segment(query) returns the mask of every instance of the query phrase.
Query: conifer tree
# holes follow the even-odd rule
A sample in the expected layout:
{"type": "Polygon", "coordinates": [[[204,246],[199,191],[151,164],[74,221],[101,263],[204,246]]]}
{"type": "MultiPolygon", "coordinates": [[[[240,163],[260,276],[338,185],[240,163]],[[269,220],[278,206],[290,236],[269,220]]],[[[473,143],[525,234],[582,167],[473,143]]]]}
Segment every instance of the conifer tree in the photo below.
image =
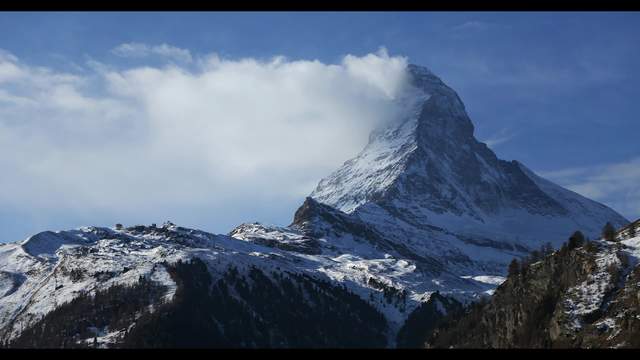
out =
{"type": "Polygon", "coordinates": [[[542,253],[544,257],[553,253],[554,249],[551,243],[549,241],[542,246],[542,253]]]}
{"type": "Polygon", "coordinates": [[[585,240],[585,239],[584,235],[579,231],[577,231],[573,233],[569,239],[568,246],[569,250],[574,249],[580,247],[584,244],[585,240]]]}
{"type": "Polygon", "coordinates": [[[518,263],[517,259],[513,259],[509,265],[508,270],[508,275],[511,276],[517,275],[519,271],[520,267],[519,263],[518,263]]]}
{"type": "Polygon", "coordinates": [[[616,241],[616,231],[612,224],[608,221],[603,228],[602,232],[602,236],[605,240],[613,242],[616,241]]]}
{"type": "Polygon", "coordinates": [[[628,233],[630,238],[636,237],[637,233],[636,223],[634,222],[629,225],[629,231],[628,233]]]}

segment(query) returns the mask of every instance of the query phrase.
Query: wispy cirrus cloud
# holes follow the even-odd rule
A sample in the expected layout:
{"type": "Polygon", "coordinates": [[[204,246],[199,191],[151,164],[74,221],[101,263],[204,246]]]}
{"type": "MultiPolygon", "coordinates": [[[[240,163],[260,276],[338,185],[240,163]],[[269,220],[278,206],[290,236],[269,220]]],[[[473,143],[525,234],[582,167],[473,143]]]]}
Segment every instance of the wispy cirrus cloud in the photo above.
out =
{"type": "Polygon", "coordinates": [[[640,217],[640,171],[640,156],[622,162],[583,167],[579,167],[547,172],[540,172],[541,175],[555,182],[587,197],[603,202],[617,210],[630,220],[640,217]]]}
{"type": "Polygon", "coordinates": [[[187,63],[192,62],[193,58],[189,50],[180,48],[166,44],[153,45],[131,42],[133,43],[123,43],[112,49],[113,54],[121,57],[130,58],[142,58],[154,55],[160,56],[187,63]]]}
{"type": "Polygon", "coordinates": [[[573,91],[577,89],[598,84],[603,84],[621,80],[625,77],[625,73],[622,69],[610,66],[608,62],[584,59],[568,64],[541,64],[524,59],[516,62],[512,62],[507,65],[487,57],[474,56],[470,57],[443,58],[435,60],[451,75],[447,77],[459,84],[467,83],[506,87],[541,90],[556,92],[573,91]]]}
{"type": "Polygon", "coordinates": [[[506,25],[490,22],[477,20],[470,20],[454,26],[451,29],[453,32],[458,34],[464,32],[479,32],[486,31],[491,29],[504,28],[508,28],[508,26],[506,25]]]}
{"type": "Polygon", "coordinates": [[[490,137],[486,139],[482,140],[488,147],[494,148],[501,144],[505,143],[513,139],[516,135],[516,133],[506,128],[504,128],[497,133],[490,137]]]}

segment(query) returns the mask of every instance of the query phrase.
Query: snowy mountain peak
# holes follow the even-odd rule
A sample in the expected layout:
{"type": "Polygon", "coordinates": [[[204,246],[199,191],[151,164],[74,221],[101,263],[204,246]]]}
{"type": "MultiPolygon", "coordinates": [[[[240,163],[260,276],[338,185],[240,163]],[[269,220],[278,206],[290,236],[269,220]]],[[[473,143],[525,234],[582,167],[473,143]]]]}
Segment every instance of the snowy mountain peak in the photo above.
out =
{"type": "Polygon", "coordinates": [[[430,96],[423,101],[419,122],[423,126],[429,125],[430,135],[439,134],[444,134],[459,133],[459,135],[472,136],[474,128],[467,114],[463,103],[455,91],[445,84],[442,80],[427,69],[423,67],[415,65],[408,65],[409,83],[412,87],[419,89],[430,96]]]}
{"type": "MultiPolygon", "coordinates": [[[[426,68],[415,65],[408,65],[408,84],[395,100],[398,111],[396,117],[385,126],[372,132],[369,143],[357,157],[346,162],[338,171],[321,181],[310,197],[348,213],[353,211],[360,205],[383,195],[406,169],[410,158],[421,151],[426,153],[431,149],[438,153],[448,152],[454,154],[472,147],[482,146],[473,137],[473,126],[458,95],[439,78],[426,68]]],[[[484,153],[495,156],[487,149],[479,149],[484,153]]]]}
{"type": "Polygon", "coordinates": [[[354,158],[344,163],[342,167],[321,181],[311,195],[316,201],[353,215],[370,224],[386,237],[404,243],[420,255],[447,254],[452,262],[464,266],[478,267],[502,273],[507,261],[517,254],[536,248],[544,242],[559,244],[572,232],[579,229],[591,236],[596,235],[607,220],[620,226],[628,221],[605,206],[574,193],[539,177],[518,162],[498,159],[494,152],[474,137],[474,127],[459,96],[439,78],[423,66],[409,65],[409,86],[396,100],[401,109],[390,125],[374,131],[367,146],[354,158]],[[480,259],[478,247],[487,252],[486,259],[480,259]]]}

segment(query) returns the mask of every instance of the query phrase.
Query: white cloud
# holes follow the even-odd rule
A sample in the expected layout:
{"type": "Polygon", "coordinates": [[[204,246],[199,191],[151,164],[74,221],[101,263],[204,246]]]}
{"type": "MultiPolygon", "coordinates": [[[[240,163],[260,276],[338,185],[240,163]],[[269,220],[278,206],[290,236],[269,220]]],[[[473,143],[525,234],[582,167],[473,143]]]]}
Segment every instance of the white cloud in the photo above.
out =
{"type": "Polygon", "coordinates": [[[485,21],[475,20],[470,20],[447,28],[448,34],[452,37],[456,39],[472,38],[478,35],[484,34],[488,34],[497,30],[502,31],[509,31],[512,27],[509,25],[485,21]]]}
{"type": "Polygon", "coordinates": [[[584,167],[578,167],[549,172],[541,172],[541,175],[587,197],[603,202],[612,207],[629,219],[635,219],[640,217],[640,175],[640,157],[623,162],[584,167]]]}
{"type": "Polygon", "coordinates": [[[510,131],[505,128],[501,130],[496,134],[489,138],[482,141],[486,144],[486,145],[492,148],[494,148],[501,144],[502,144],[509,141],[514,138],[516,134],[510,131]]]}
{"type": "Polygon", "coordinates": [[[357,79],[373,85],[374,89],[382,90],[387,97],[392,98],[399,90],[406,81],[403,70],[406,66],[406,59],[401,57],[390,57],[386,48],[382,47],[376,54],[369,54],[363,57],[358,57],[351,55],[344,56],[343,65],[351,76],[357,79]]]}
{"type": "Polygon", "coordinates": [[[499,27],[499,25],[493,23],[475,20],[471,20],[454,26],[452,29],[455,32],[470,31],[474,32],[475,31],[484,31],[494,27],[499,27]]]}
{"type": "Polygon", "coordinates": [[[153,55],[161,56],[183,62],[192,62],[192,56],[189,50],[183,49],[166,44],[156,45],[152,46],[141,43],[123,43],[112,49],[112,53],[120,57],[133,58],[141,58],[153,55]]]}
{"type": "MultiPolygon", "coordinates": [[[[47,68],[29,66],[11,55],[0,56],[0,67],[21,75],[7,78],[0,86],[0,187],[0,201],[4,208],[41,217],[75,219],[83,224],[102,224],[109,220],[150,222],[171,219],[188,226],[230,226],[241,221],[272,221],[283,213],[288,217],[318,181],[363,147],[371,129],[386,119],[393,109],[389,101],[402,83],[407,59],[391,56],[382,51],[360,57],[347,55],[340,64],[326,64],[319,61],[294,60],[278,57],[264,61],[249,58],[236,60],[222,59],[214,54],[194,59],[195,69],[173,64],[161,67],[144,66],[122,69],[90,59],[83,75],[63,73],[47,68]]],[[[231,228],[215,228],[224,232],[231,228]]]]}

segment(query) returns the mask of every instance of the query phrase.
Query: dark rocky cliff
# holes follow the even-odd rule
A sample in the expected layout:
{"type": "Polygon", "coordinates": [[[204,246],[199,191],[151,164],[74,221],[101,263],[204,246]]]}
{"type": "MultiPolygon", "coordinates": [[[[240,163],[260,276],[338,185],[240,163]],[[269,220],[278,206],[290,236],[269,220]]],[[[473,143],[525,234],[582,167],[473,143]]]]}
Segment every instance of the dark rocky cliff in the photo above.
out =
{"type": "Polygon", "coordinates": [[[426,347],[483,348],[575,348],[640,347],[640,267],[636,266],[637,256],[636,242],[609,243],[601,241],[594,241],[575,248],[565,245],[558,251],[512,272],[490,300],[474,304],[462,315],[452,317],[426,341],[426,347]]]}

